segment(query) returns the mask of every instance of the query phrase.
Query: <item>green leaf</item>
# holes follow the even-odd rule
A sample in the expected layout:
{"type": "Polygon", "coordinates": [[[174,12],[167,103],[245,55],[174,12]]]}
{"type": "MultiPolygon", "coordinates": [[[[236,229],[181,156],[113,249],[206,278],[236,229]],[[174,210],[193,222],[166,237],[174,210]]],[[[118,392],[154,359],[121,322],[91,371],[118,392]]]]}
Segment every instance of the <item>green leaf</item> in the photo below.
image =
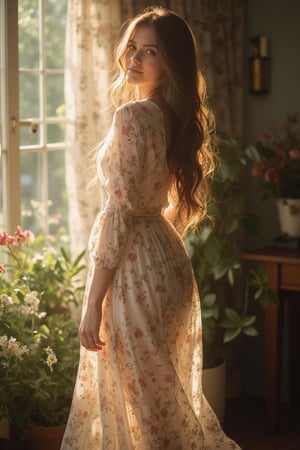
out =
{"type": "Polygon", "coordinates": [[[258,150],[255,146],[251,145],[251,146],[246,147],[245,152],[246,156],[252,161],[256,163],[260,163],[261,161],[261,159],[260,154],[258,150]]]}
{"type": "Polygon", "coordinates": [[[241,322],[243,327],[247,327],[251,325],[255,322],[256,318],[256,316],[252,315],[250,316],[246,316],[242,318],[241,322]]]}
{"type": "Polygon", "coordinates": [[[230,308],[225,308],[225,314],[227,317],[229,319],[234,322],[238,324],[240,323],[241,319],[237,312],[234,310],[230,308]]]}
{"type": "Polygon", "coordinates": [[[245,335],[252,336],[258,336],[259,334],[256,328],[251,326],[248,327],[244,328],[243,327],[243,332],[245,335]]]}
{"type": "Polygon", "coordinates": [[[226,329],[232,329],[237,327],[236,323],[229,319],[223,319],[220,323],[221,326],[226,329]]]}
{"type": "Polygon", "coordinates": [[[210,307],[214,305],[216,300],[216,294],[212,293],[206,295],[205,296],[202,300],[202,304],[208,307],[210,307]]]}
{"type": "Polygon", "coordinates": [[[223,342],[226,343],[227,343],[235,339],[241,332],[241,328],[239,326],[238,328],[232,329],[227,329],[224,334],[223,342]]]}
{"type": "Polygon", "coordinates": [[[60,248],[61,253],[64,258],[66,262],[70,262],[70,258],[63,247],[60,248]]]}

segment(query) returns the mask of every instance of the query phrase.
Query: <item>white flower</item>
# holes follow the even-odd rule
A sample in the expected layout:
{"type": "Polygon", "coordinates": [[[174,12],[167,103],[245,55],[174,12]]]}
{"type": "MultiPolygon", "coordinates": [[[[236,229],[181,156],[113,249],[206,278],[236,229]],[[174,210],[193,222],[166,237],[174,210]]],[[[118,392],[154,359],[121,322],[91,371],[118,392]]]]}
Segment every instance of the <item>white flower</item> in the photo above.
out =
{"type": "Polygon", "coordinates": [[[4,336],[0,336],[0,347],[2,347],[2,350],[0,351],[0,355],[6,358],[8,357],[9,353],[7,346],[8,338],[5,334],[4,336]]]}
{"type": "Polygon", "coordinates": [[[21,305],[19,308],[20,313],[24,316],[28,316],[32,314],[32,310],[30,306],[28,305],[21,305]]]}
{"type": "Polygon", "coordinates": [[[12,355],[13,355],[18,359],[23,359],[23,354],[28,352],[30,350],[25,346],[21,346],[21,344],[13,337],[8,338],[5,334],[4,336],[0,336],[0,346],[2,347],[2,351],[0,351],[0,355],[6,358],[7,358],[12,355]]]}
{"type": "Polygon", "coordinates": [[[0,306],[4,306],[3,307],[7,306],[11,304],[13,304],[13,298],[9,296],[6,294],[1,294],[0,297],[0,306]]]}
{"type": "Polygon", "coordinates": [[[6,335],[2,335],[1,337],[0,335],[0,345],[2,348],[6,348],[7,347],[8,337],[6,335]]]}
{"type": "Polygon", "coordinates": [[[14,348],[14,354],[16,357],[17,358],[21,360],[22,359],[24,354],[29,352],[29,350],[27,346],[25,345],[23,346],[19,345],[14,348]]]}
{"type": "Polygon", "coordinates": [[[40,301],[37,296],[38,292],[37,291],[33,291],[25,295],[24,299],[24,303],[25,303],[31,307],[33,313],[34,312],[38,312],[39,306],[40,301]]]}
{"type": "Polygon", "coordinates": [[[37,296],[38,292],[37,291],[33,291],[25,295],[24,300],[25,305],[22,305],[20,308],[21,313],[26,316],[30,315],[34,315],[39,318],[44,317],[45,313],[39,313],[39,307],[40,301],[38,297],[37,296]]]}
{"type": "Polygon", "coordinates": [[[50,369],[52,371],[53,371],[53,367],[52,367],[56,362],[57,364],[57,358],[52,348],[48,346],[48,347],[43,350],[48,354],[47,358],[46,363],[50,369]]]}

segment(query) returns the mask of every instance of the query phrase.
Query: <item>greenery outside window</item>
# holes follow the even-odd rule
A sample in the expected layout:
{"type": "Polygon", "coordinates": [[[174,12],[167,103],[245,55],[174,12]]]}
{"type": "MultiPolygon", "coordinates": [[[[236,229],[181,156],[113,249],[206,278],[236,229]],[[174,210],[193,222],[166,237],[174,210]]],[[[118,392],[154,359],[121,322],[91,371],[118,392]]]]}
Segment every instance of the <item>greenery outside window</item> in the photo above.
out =
{"type": "MultiPolygon", "coordinates": [[[[65,180],[65,143],[64,132],[65,124],[64,91],[64,64],[67,0],[9,0],[0,0],[2,13],[6,15],[8,32],[5,37],[1,26],[1,42],[7,40],[6,47],[9,53],[17,34],[10,31],[12,13],[15,4],[15,19],[18,23],[18,52],[13,63],[10,56],[9,66],[18,67],[18,81],[8,89],[5,85],[6,63],[5,54],[2,50],[1,78],[1,90],[2,104],[9,104],[9,100],[3,100],[4,96],[17,96],[19,108],[9,114],[5,112],[5,107],[1,108],[1,133],[5,134],[4,118],[8,121],[7,134],[12,130],[18,136],[16,149],[12,148],[11,142],[1,135],[1,146],[3,153],[0,163],[1,198],[0,203],[1,230],[7,229],[9,224],[16,226],[16,222],[20,223],[24,229],[29,229],[36,234],[42,231],[46,233],[57,233],[58,226],[67,229],[67,219],[68,213],[65,180]],[[16,213],[13,221],[8,218],[2,201],[8,197],[7,203],[20,205],[21,218],[16,213]],[[13,163],[13,169],[8,170],[6,162],[13,155],[18,164],[13,163]],[[11,191],[5,197],[5,190],[11,191]],[[14,177],[16,182],[14,187],[14,177]]],[[[7,67],[7,80],[10,76],[10,67],[7,67]]]]}

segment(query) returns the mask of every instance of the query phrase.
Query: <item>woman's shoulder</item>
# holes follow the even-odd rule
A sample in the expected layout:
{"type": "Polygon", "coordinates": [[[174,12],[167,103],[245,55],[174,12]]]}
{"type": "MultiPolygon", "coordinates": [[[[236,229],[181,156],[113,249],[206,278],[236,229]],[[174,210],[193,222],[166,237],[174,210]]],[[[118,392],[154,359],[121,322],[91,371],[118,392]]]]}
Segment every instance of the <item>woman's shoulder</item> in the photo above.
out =
{"type": "Polygon", "coordinates": [[[155,103],[147,99],[143,99],[145,100],[140,100],[132,101],[125,103],[118,107],[115,113],[118,117],[120,115],[126,118],[130,119],[134,118],[139,119],[143,118],[146,115],[161,114],[158,107],[155,103]]]}

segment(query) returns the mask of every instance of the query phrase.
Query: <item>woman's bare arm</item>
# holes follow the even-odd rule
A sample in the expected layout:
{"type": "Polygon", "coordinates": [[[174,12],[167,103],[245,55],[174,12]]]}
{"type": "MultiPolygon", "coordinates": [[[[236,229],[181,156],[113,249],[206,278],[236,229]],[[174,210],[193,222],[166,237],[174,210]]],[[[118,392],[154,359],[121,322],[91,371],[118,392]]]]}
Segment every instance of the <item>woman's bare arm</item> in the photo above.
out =
{"type": "Polygon", "coordinates": [[[82,345],[89,350],[94,351],[100,350],[106,344],[100,338],[99,334],[102,316],[102,305],[105,295],[109,288],[116,269],[106,269],[92,268],[90,291],[87,292],[87,303],[86,310],[82,318],[79,329],[80,331],[80,340],[82,345]]]}

